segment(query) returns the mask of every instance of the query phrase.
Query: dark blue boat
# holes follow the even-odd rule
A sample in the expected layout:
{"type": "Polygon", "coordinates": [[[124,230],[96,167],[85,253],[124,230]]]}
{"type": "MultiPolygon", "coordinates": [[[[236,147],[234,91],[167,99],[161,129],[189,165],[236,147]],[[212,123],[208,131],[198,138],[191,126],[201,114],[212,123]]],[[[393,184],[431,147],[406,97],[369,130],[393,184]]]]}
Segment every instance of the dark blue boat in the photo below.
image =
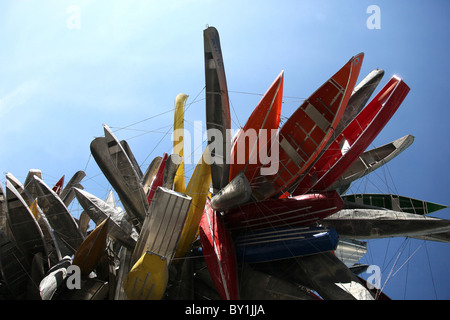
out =
{"type": "Polygon", "coordinates": [[[327,251],[335,250],[339,238],[338,234],[333,228],[313,227],[299,227],[297,228],[290,228],[270,229],[260,230],[239,235],[235,240],[237,260],[241,262],[254,263],[265,262],[314,254],[327,251]]]}

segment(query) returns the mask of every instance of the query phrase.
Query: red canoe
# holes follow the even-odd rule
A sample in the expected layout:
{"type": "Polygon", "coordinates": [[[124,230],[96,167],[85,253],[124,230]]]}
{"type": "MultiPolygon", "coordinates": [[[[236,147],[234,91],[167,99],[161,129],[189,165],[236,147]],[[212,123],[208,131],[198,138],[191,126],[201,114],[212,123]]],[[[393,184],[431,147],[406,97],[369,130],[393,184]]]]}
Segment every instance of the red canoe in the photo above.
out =
{"type": "Polygon", "coordinates": [[[244,171],[248,180],[251,180],[262,165],[263,158],[269,149],[272,138],[272,130],[278,130],[279,125],[282,102],[283,84],[284,72],[282,71],[275,80],[264,95],[250,116],[245,125],[239,132],[237,137],[233,142],[231,150],[231,160],[229,181],[233,180],[239,172],[244,171]],[[265,149],[260,150],[264,143],[265,149]],[[246,141],[247,139],[251,141],[248,144],[246,141]]]}
{"type": "Polygon", "coordinates": [[[151,183],[148,191],[147,200],[149,205],[150,205],[155,193],[157,188],[161,186],[162,186],[165,168],[168,157],[168,153],[164,153],[157,172],[155,176],[155,177],[151,183]]]}
{"type": "Polygon", "coordinates": [[[310,194],[295,197],[280,199],[270,199],[258,202],[249,203],[232,210],[224,216],[224,220],[228,229],[232,232],[237,232],[245,230],[252,230],[265,229],[271,227],[296,227],[307,226],[332,214],[342,209],[343,205],[343,201],[337,192],[333,190],[329,192],[310,194]]]}
{"type": "Polygon", "coordinates": [[[358,115],[343,131],[316,163],[310,173],[304,177],[293,193],[293,195],[298,195],[306,193],[312,190],[319,191],[327,190],[358,158],[366,149],[391,118],[405,98],[410,89],[400,78],[394,76],[390,80],[377,95],[358,115]]]}
{"type": "Polygon", "coordinates": [[[57,195],[60,195],[61,192],[64,184],[64,180],[65,176],[64,174],[57,183],[56,183],[52,189],[57,195]]]}
{"type": "Polygon", "coordinates": [[[222,218],[219,213],[212,209],[210,204],[210,200],[207,199],[204,212],[200,224],[200,237],[203,254],[208,270],[221,297],[225,300],[235,300],[239,299],[236,259],[234,247],[231,237],[223,222],[222,218]]]}
{"type": "MultiPolygon", "coordinates": [[[[281,128],[278,136],[279,142],[279,167],[276,173],[269,175],[260,175],[251,181],[254,196],[260,200],[265,199],[283,192],[305,172],[312,165],[329,141],[344,112],[357,80],[361,67],[364,54],[360,53],[352,58],[334,75],[317,90],[301,105],[281,128]]],[[[269,162],[263,169],[272,166],[269,162]]]]}

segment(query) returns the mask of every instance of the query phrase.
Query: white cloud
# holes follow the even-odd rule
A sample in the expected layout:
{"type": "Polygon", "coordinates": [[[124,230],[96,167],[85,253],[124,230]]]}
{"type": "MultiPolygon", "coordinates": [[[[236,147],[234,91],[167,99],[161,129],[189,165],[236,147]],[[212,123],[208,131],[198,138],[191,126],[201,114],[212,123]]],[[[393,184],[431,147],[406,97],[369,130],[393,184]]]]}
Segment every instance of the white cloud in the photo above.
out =
{"type": "Polygon", "coordinates": [[[4,123],[8,120],[7,117],[10,112],[18,108],[23,105],[38,91],[39,87],[38,81],[34,80],[29,80],[22,83],[15,88],[11,91],[5,94],[0,97],[0,120],[4,123]]]}

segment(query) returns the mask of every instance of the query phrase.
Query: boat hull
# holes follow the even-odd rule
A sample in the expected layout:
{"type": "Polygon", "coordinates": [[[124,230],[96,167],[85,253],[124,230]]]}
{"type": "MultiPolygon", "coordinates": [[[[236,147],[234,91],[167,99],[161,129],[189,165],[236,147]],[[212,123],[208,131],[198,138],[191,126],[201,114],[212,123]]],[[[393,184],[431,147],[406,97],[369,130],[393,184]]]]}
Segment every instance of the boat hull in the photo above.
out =
{"type": "Polygon", "coordinates": [[[327,227],[334,228],[342,239],[374,239],[394,237],[414,237],[446,232],[450,231],[450,221],[442,219],[402,212],[383,209],[343,209],[337,213],[321,220],[321,224],[327,227]]]}
{"type": "Polygon", "coordinates": [[[70,212],[56,193],[43,181],[36,176],[32,177],[39,194],[40,194],[37,199],[38,204],[44,213],[47,219],[54,231],[56,238],[59,239],[58,244],[63,257],[67,255],[71,256],[74,254],[84,240],[84,237],[79,230],[78,226],[70,212]]]}
{"type": "MultiPolygon", "coordinates": [[[[280,193],[284,193],[303,173],[309,169],[333,136],[334,130],[341,119],[358,77],[364,55],[362,53],[353,57],[335,74],[317,90],[301,105],[281,128],[277,137],[279,145],[279,167],[275,174],[259,175],[251,181],[254,196],[259,200],[266,199],[280,193]]],[[[266,169],[270,164],[261,169],[266,169]]],[[[271,149],[271,154],[275,151],[271,149]]]]}
{"type": "Polygon", "coordinates": [[[230,163],[229,159],[231,144],[230,129],[231,123],[227,83],[226,79],[223,59],[218,31],[213,27],[208,27],[204,32],[205,81],[206,107],[206,123],[208,139],[208,145],[214,144],[214,148],[210,148],[212,162],[211,169],[213,193],[217,192],[225,186],[229,180],[229,169],[230,163]]]}
{"type": "Polygon", "coordinates": [[[96,162],[103,173],[118,195],[126,211],[129,216],[134,227],[139,231],[145,218],[148,207],[148,203],[142,187],[136,192],[131,192],[126,181],[118,169],[112,161],[108,148],[107,142],[105,137],[97,137],[91,142],[90,147],[91,152],[96,162]]]}
{"type": "Polygon", "coordinates": [[[241,172],[230,182],[216,194],[211,198],[211,206],[214,210],[223,211],[243,204],[247,202],[250,198],[252,193],[250,184],[248,180],[243,172],[241,172]]]}
{"type": "Polygon", "coordinates": [[[175,101],[174,124],[173,151],[174,153],[179,155],[182,159],[182,160],[178,167],[174,181],[174,190],[181,193],[185,193],[185,179],[184,154],[184,109],[186,101],[189,96],[185,94],[181,93],[177,95],[175,101]]]}
{"type": "Polygon", "coordinates": [[[150,251],[165,258],[167,265],[170,266],[178,243],[179,237],[183,228],[190,205],[191,201],[190,197],[162,187],[158,187],[156,191],[155,196],[149,209],[149,213],[145,220],[131,258],[131,266],[147,251],[150,251]]]}
{"type": "Polygon", "coordinates": [[[234,246],[230,235],[225,227],[221,216],[211,208],[209,198],[206,202],[204,213],[200,222],[200,237],[203,254],[208,270],[218,292],[223,300],[235,300],[239,299],[238,283],[236,261],[234,246]]]}
{"type": "Polygon", "coordinates": [[[335,191],[325,192],[326,193],[309,194],[301,196],[281,199],[270,199],[259,202],[252,202],[231,210],[224,217],[224,221],[231,232],[239,232],[247,230],[257,230],[272,227],[292,227],[307,226],[335,213],[342,209],[343,203],[339,195],[335,191]]]}
{"type": "Polygon", "coordinates": [[[11,173],[7,173],[6,176],[7,181],[9,182],[11,186],[15,189],[20,196],[25,202],[28,206],[31,206],[34,200],[34,199],[29,192],[25,188],[23,184],[13,175],[11,173]]]}
{"type": "Polygon", "coordinates": [[[342,132],[321,156],[310,172],[305,175],[293,193],[293,195],[298,195],[313,191],[323,191],[328,189],[358,158],[370,144],[391,118],[405,98],[409,91],[409,87],[399,78],[394,75],[390,80],[377,95],[342,132]]]}
{"type": "Polygon", "coordinates": [[[85,172],[80,170],[75,173],[66,185],[62,190],[60,196],[62,200],[66,207],[68,207],[75,197],[75,194],[73,188],[76,187],[81,189],[83,188],[80,183],[85,176],[86,176],[85,172]]]}
{"type": "Polygon", "coordinates": [[[262,165],[262,161],[265,161],[267,151],[271,148],[272,134],[275,136],[279,126],[282,103],[283,84],[284,72],[281,72],[266,92],[233,142],[231,150],[231,160],[229,181],[231,182],[240,172],[244,172],[249,181],[257,175],[262,165]],[[246,144],[247,136],[250,143],[246,144]]]}
{"type": "Polygon", "coordinates": [[[52,189],[57,195],[61,195],[60,194],[63,188],[64,184],[64,180],[65,176],[63,175],[54,186],[52,189]]]}
{"type": "Polygon", "coordinates": [[[78,201],[85,211],[88,216],[93,220],[96,225],[100,225],[104,221],[108,219],[108,232],[109,236],[123,245],[129,248],[134,248],[138,237],[138,234],[134,227],[127,221],[126,213],[121,209],[111,206],[102,200],[83,190],[74,188],[75,193],[78,201]]]}
{"type": "Polygon", "coordinates": [[[331,185],[328,189],[339,190],[341,195],[350,187],[351,183],[379,168],[396,157],[409,147],[414,142],[414,136],[410,135],[407,135],[403,137],[382,146],[368,150],[362,153],[354,163],[340,176],[338,180],[331,185]]]}
{"type": "Polygon", "coordinates": [[[132,191],[139,189],[141,186],[140,179],[142,178],[142,174],[139,167],[137,171],[135,166],[137,163],[133,155],[130,160],[129,154],[131,154],[131,151],[126,142],[121,143],[113,133],[108,125],[104,124],[104,133],[108,148],[111,159],[114,164],[119,170],[122,175],[122,177],[126,180],[129,187],[132,191]],[[126,145],[127,151],[123,148],[123,145],[126,145]]]}
{"type": "Polygon", "coordinates": [[[373,300],[373,296],[361,283],[356,275],[341,261],[331,252],[325,252],[317,254],[297,258],[280,260],[262,264],[253,265],[260,270],[279,277],[290,282],[298,283],[317,292],[324,300],[373,300]]]}
{"type": "Polygon", "coordinates": [[[359,83],[355,87],[349,100],[346,108],[340,122],[336,128],[335,132],[335,136],[338,136],[345,128],[359,113],[366,105],[370,97],[373,93],[380,82],[384,75],[384,70],[377,69],[372,71],[359,83]]]}
{"type": "Polygon", "coordinates": [[[304,287],[300,287],[298,284],[287,281],[252,268],[248,264],[244,264],[241,279],[241,298],[244,300],[316,300],[318,299],[306,291],[304,287]]]}
{"type": "Polygon", "coordinates": [[[40,296],[42,300],[52,300],[59,288],[61,291],[62,285],[63,285],[68,274],[68,269],[72,264],[72,259],[68,256],[66,256],[62,259],[50,269],[47,272],[45,276],[41,281],[39,285],[40,296]]]}
{"type": "Polygon", "coordinates": [[[6,185],[7,215],[7,220],[15,240],[16,240],[17,244],[24,252],[30,264],[34,254],[38,253],[42,253],[47,256],[43,233],[38,223],[27,205],[15,187],[7,180],[6,185]]]}
{"type": "Polygon", "coordinates": [[[159,168],[160,164],[162,160],[162,157],[158,156],[152,160],[141,180],[141,181],[144,191],[145,194],[147,194],[150,186],[159,168]]]}
{"type": "Polygon", "coordinates": [[[328,229],[320,227],[298,227],[296,228],[268,229],[245,233],[236,237],[235,241],[236,249],[236,254],[238,261],[248,263],[261,263],[304,256],[334,250],[337,245],[339,237],[336,231],[332,228],[328,229]]]}
{"type": "Polygon", "coordinates": [[[343,201],[347,201],[355,204],[356,205],[360,204],[373,206],[387,209],[397,211],[411,213],[420,215],[424,215],[447,208],[448,206],[416,199],[399,195],[387,194],[352,194],[348,195],[342,196],[343,201]]]}
{"type": "Polygon", "coordinates": [[[96,267],[103,255],[105,251],[107,245],[108,225],[108,219],[106,219],[95,228],[86,238],[80,246],[76,252],[73,259],[72,264],[78,266],[82,275],[88,275],[96,267]]]}
{"type": "Polygon", "coordinates": [[[38,223],[42,231],[47,253],[48,253],[48,257],[50,265],[52,265],[62,259],[61,254],[56,237],[55,238],[54,232],[47,219],[43,213],[41,208],[38,205],[36,199],[30,208],[30,210],[38,223]]]}
{"type": "Polygon", "coordinates": [[[26,258],[21,249],[20,250],[15,241],[11,239],[3,230],[0,230],[0,275],[9,290],[9,291],[14,298],[19,299],[24,298],[24,293],[26,292],[27,286],[31,277],[29,273],[30,267],[30,259],[26,258]]]}
{"type": "Polygon", "coordinates": [[[153,198],[155,194],[158,187],[162,186],[164,180],[164,176],[165,170],[169,156],[167,153],[164,153],[154,178],[150,184],[148,191],[147,197],[147,201],[150,207],[153,198]]]}
{"type": "Polygon", "coordinates": [[[157,255],[151,252],[147,251],[142,256],[134,265],[126,277],[123,284],[125,292],[129,299],[134,300],[158,300],[162,299],[167,287],[168,279],[168,269],[165,258],[157,255]]]}
{"type": "Polygon", "coordinates": [[[211,181],[211,171],[208,159],[208,149],[206,149],[195,168],[186,188],[186,194],[192,198],[191,205],[182,231],[180,236],[179,243],[176,250],[175,257],[178,258],[183,257],[188,251],[195,239],[196,235],[198,232],[200,220],[203,214],[209,191],[208,192],[211,181]]]}
{"type": "Polygon", "coordinates": [[[181,156],[177,154],[170,154],[168,158],[166,163],[164,172],[163,177],[163,181],[161,186],[168,189],[173,189],[174,185],[174,181],[180,164],[181,162],[181,156]]]}
{"type": "Polygon", "coordinates": [[[6,197],[3,188],[0,183],[0,230],[6,231],[8,227],[7,226],[7,212],[6,197]]]}

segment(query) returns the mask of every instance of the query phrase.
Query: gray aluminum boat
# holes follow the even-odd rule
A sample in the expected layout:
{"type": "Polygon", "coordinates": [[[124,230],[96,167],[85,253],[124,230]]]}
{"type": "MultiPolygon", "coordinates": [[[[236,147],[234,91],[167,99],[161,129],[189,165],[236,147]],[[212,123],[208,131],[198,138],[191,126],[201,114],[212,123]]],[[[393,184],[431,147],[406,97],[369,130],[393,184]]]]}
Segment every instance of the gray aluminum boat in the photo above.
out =
{"type": "Polygon", "coordinates": [[[244,173],[245,172],[240,172],[236,177],[216,194],[211,198],[211,207],[216,210],[219,211],[227,210],[244,204],[249,201],[252,194],[252,192],[250,184],[244,173]]]}
{"type": "Polygon", "coordinates": [[[373,93],[377,87],[384,75],[384,70],[379,69],[375,69],[370,72],[363,80],[356,85],[353,91],[345,110],[343,115],[335,131],[335,135],[338,136],[344,129],[357,115],[365,106],[373,93]]]}
{"type": "Polygon", "coordinates": [[[229,183],[229,158],[231,150],[231,143],[230,128],[231,124],[228,92],[223,59],[218,31],[213,27],[209,27],[203,31],[204,41],[205,73],[206,109],[206,124],[209,144],[214,143],[214,148],[210,147],[211,157],[212,160],[211,167],[213,194],[217,193],[229,183]]]}
{"type": "Polygon", "coordinates": [[[144,189],[144,192],[146,195],[154,178],[157,172],[161,162],[162,158],[163,157],[157,156],[151,162],[141,180],[142,185],[144,189]]]}
{"type": "MultiPolygon", "coordinates": [[[[119,171],[125,181],[126,181],[128,192],[132,193],[136,193],[145,196],[143,190],[141,182],[142,174],[139,168],[137,171],[134,164],[138,164],[132,155],[133,162],[128,155],[131,154],[131,150],[128,148],[128,153],[125,150],[122,145],[112,132],[110,128],[105,124],[104,129],[107,146],[111,161],[116,167],[119,171]]],[[[126,146],[128,145],[124,143],[126,146]]]]}
{"type": "Polygon", "coordinates": [[[97,226],[99,224],[109,217],[108,234],[110,236],[117,241],[131,249],[136,245],[138,234],[134,227],[127,221],[124,211],[118,208],[113,207],[97,197],[83,190],[75,188],[75,193],[78,201],[85,211],[97,226]]]}
{"type": "Polygon", "coordinates": [[[6,175],[7,181],[11,183],[11,184],[17,191],[28,206],[29,206],[33,203],[34,199],[31,195],[25,188],[23,184],[13,175],[11,173],[7,173],[6,175]]]}
{"type": "Polygon", "coordinates": [[[98,137],[93,140],[90,146],[92,154],[99,167],[111,185],[117,193],[126,211],[129,216],[134,227],[139,231],[141,228],[149,206],[142,187],[135,189],[130,189],[129,185],[111,158],[106,139],[103,137],[98,137]]]}
{"type": "Polygon", "coordinates": [[[75,197],[75,194],[73,190],[74,187],[83,188],[80,184],[80,183],[85,176],[86,176],[85,172],[80,170],[75,173],[63,189],[59,195],[66,207],[68,207],[75,197]]]}
{"type": "Polygon", "coordinates": [[[435,233],[440,233],[450,231],[450,222],[449,220],[389,210],[367,209],[344,209],[320,221],[321,225],[334,228],[342,239],[374,239],[392,237],[408,237],[428,235],[435,233]]]}
{"type": "Polygon", "coordinates": [[[177,154],[172,154],[168,156],[164,170],[163,176],[162,187],[169,189],[173,189],[174,181],[176,173],[180,164],[182,160],[181,156],[177,154]]]}
{"type": "Polygon", "coordinates": [[[364,152],[345,172],[338,180],[331,185],[328,189],[333,190],[333,189],[338,190],[342,195],[349,188],[351,183],[360,178],[372,172],[382,166],[396,157],[409,147],[414,142],[414,136],[410,135],[407,135],[403,137],[384,145],[364,152]]]}
{"type": "Polygon", "coordinates": [[[62,259],[50,269],[48,271],[45,276],[41,281],[39,285],[39,289],[42,300],[51,300],[57,291],[62,285],[64,281],[68,274],[67,268],[72,265],[72,259],[68,256],[66,256],[62,259]]]}
{"type": "Polygon", "coordinates": [[[242,270],[240,276],[240,298],[244,300],[316,300],[316,298],[304,287],[295,283],[261,271],[251,268],[248,264],[242,265],[242,270]]]}
{"type": "Polygon", "coordinates": [[[38,223],[27,205],[15,187],[7,179],[6,186],[6,194],[8,213],[7,211],[8,222],[15,240],[16,240],[17,244],[24,252],[27,259],[31,262],[33,255],[40,252],[44,253],[44,256],[47,256],[45,244],[42,231],[38,223]]]}
{"type": "Polygon", "coordinates": [[[34,216],[35,216],[38,223],[42,231],[45,245],[49,260],[51,265],[52,265],[61,260],[61,254],[57,239],[51,226],[42,210],[36,200],[32,205],[30,209],[34,216]]]}
{"type": "Polygon", "coordinates": [[[24,296],[30,277],[29,273],[30,267],[29,259],[27,259],[14,240],[9,237],[6,233],[0,230],[0,274],[13,298],[20,299],[26,297],[24,296]]]}
{"type": "Polygon", "coordinates": [[[42,180],[34,175],[33,180],[39,192],[38,203],[48,220],[54,231],[56,238],[61,241],[58,245],[63,256],[74,254],[85,238],[83,236],[79,231],[78,226],[73,217],[58,195],[42,180]]]}
{"type": "Polygon", "coordinates": [[[258,270],[266,272],[291,282],[300,284],[317,292],[323,299],[338,300],[374,300],[373,295],[365,287],[351,270],[331,252],[326,252],[297,258],[281,260],[257,265],[258,270]]]}
{"type": "Polygon", "coordinates": [[[188,213],[192,198],[174,191],[162,187],[158,187],[149,210],[149,212],[145,220],[136,245],[133,252],[130,265],[134,265],[139,258],[147,251],[151,252],[166,258],[167,264],[169,267],[175,252],[181,232],[182,231],[187,213],[188,213]]]}
{"type": "Polygon", "coordinates": [[[7,224],[7,212],[6,199],[4,191],[2,186],[0,183],[0,230],[6,231],[8,228],[6,222],[7,224]]]}

